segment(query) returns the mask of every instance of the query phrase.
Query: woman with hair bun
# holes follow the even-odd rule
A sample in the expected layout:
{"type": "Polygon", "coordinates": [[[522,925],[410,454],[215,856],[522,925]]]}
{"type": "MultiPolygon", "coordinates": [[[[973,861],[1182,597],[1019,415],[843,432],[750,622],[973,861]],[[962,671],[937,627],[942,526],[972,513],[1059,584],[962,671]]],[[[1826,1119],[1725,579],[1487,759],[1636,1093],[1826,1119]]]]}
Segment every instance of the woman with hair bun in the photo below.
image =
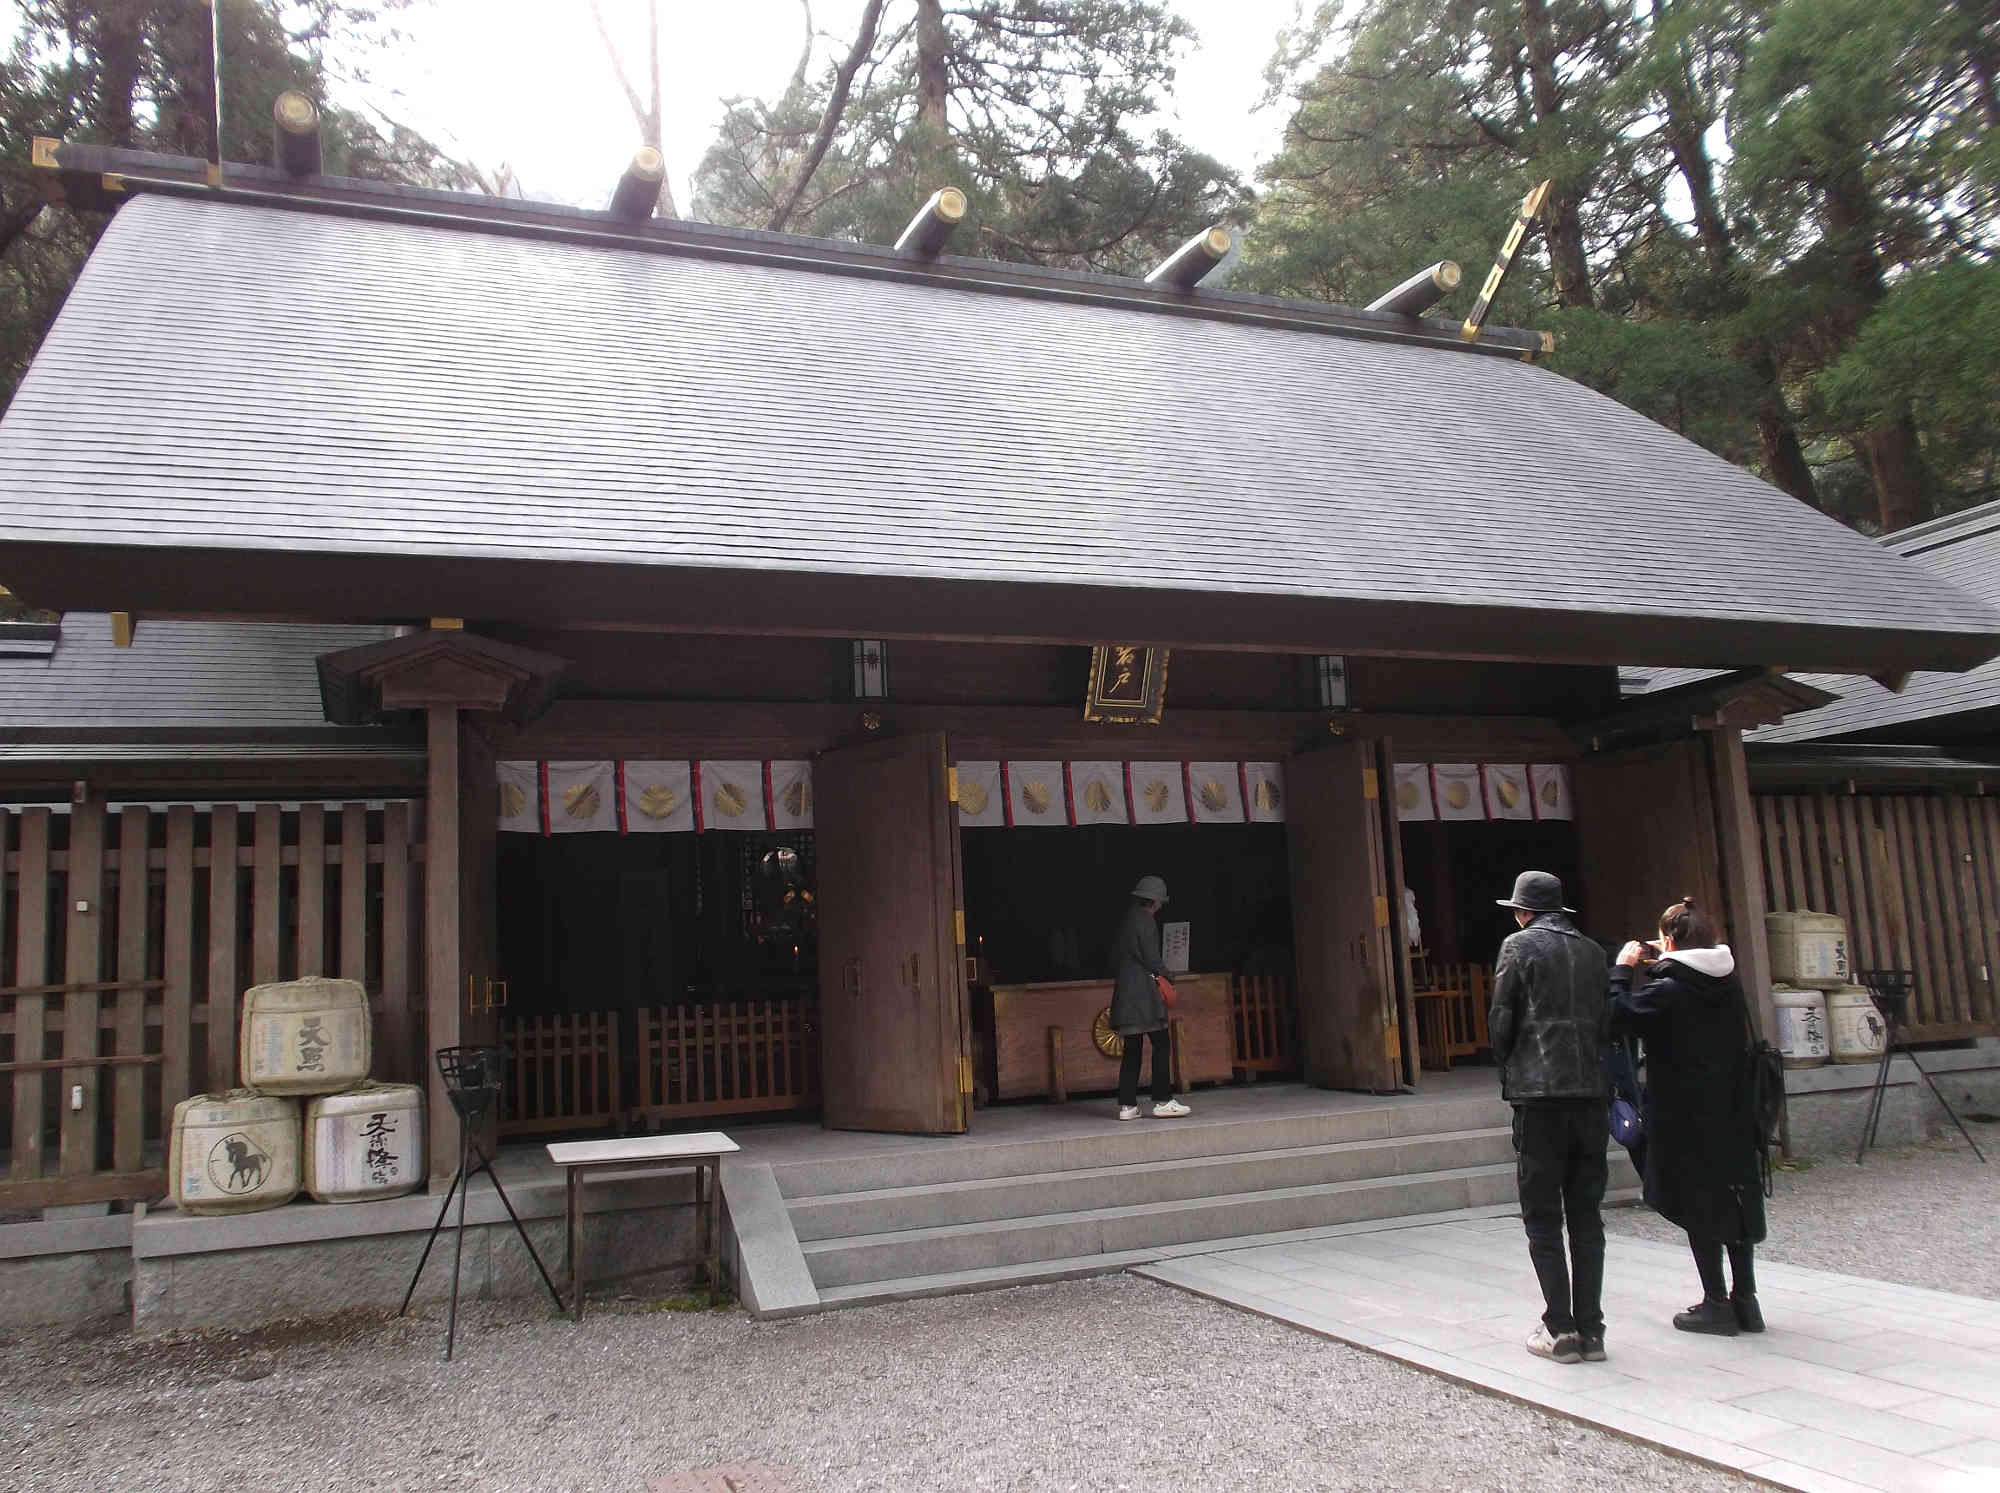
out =
{"type": "Polygon", "coordinates": [[[1728,1336],[1764,1330],[1754,1279],[1754,1245],[1765,1238],[1765,1214],[1745,1053],[1750,1029],[1745,995],[1730,949],[1718,941],[1714,923],[1689,895],[1662,912],[1657,943],[1627,942],[1609,974],[1613,1034],[1630,1033],[1642,1039],[1646,1057],[1644,1197],[1649,1207],[1687,1231],[1703,1289],[1703,1301],[1674,1316],[1673,1326],[1684,1331],[1728,1336]],[[1647,978],[1634,990],[1633,975],[1643,959],[1651,963],[1647,978]],[[1725,1251],[1729,1262],[1729,1281],[1722,1271],[1725,1251]]]}

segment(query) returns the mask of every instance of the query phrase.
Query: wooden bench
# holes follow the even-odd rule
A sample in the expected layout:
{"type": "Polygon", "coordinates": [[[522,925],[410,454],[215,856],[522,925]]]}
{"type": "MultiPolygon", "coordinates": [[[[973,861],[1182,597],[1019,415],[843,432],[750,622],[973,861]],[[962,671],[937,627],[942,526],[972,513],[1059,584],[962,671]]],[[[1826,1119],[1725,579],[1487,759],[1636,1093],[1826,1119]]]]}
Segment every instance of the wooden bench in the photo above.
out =
{"type": "Polygon", "coordinates": [[[741,1148],[720,1131],[547,1144],[549,1159],[566,1173],[566,1265],[571,1294],[573,1319],[581,1320],[584,1299],[582,1222],[583,1218],[582,1180],[592,1171],[666,1170],[693,1169],[696,1194],[692,1205],[698,1209],[698,1256],[706,1261],[711,1302],[719,1293],[719,1167],[721,1158],[741,1148]]]}

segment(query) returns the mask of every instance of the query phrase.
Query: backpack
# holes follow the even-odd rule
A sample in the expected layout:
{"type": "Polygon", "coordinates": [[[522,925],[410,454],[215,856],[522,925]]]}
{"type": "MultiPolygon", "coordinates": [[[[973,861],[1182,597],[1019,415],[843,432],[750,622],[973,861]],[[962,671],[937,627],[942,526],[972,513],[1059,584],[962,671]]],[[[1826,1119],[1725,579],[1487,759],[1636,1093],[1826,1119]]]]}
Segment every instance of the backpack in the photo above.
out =
{"type": "Polygon", "coordinates": [[[1785,1106],[1785,1069],[1781,1051],[1769,1040],[1757,1037],[1750,1023],[1747,994],[1745,1004],[1746,1047],[1744,1053],[1743,1089],[1754,1133],[1753,1137],[1764,1194],[1767,1198],[1774,1195],[1770,1151],[1777,1144],[1785,1106]]]}

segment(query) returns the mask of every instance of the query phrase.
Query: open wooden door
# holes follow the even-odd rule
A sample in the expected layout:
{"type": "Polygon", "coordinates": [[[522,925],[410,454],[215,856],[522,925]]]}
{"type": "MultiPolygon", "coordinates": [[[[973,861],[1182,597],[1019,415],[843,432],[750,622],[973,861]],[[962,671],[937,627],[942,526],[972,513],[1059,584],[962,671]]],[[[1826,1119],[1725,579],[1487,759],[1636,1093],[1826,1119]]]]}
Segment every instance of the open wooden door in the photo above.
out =
{"type": "Polygon", "coordinates": [[[1722,909],[1722,883],[1714,799],[1704,741],[1690,739],[1585,756],[1573,766],[1580,885],[1570,890],[1580,928],[1615,952],[1625,940],[1655,937],[1659,911],[1688,893],[1713,911],[1722,909]]]}
{"type": "Polygon", "coordinates": [[[963,1132],[968,1126],[971,1070],[959,895],[958,835],[949,797],[945,738],[933,733],[878,741],[826,753],[814,766],[823,1107],[828,1128],[926,1134],[963,1132]]]}
{"type": "Polygon", "coordinates": [[[1386,856],[1385,805],[1374,742],[1342,739],[1293,758],[1287,766],[1287,840],[1290,851],[1298,1013],[1306,1081],[1320,1087],[1389,1092],[1400,1086],[1402,1049],[1391,898],[1401,891],[1391,886],[1386,856]]]}

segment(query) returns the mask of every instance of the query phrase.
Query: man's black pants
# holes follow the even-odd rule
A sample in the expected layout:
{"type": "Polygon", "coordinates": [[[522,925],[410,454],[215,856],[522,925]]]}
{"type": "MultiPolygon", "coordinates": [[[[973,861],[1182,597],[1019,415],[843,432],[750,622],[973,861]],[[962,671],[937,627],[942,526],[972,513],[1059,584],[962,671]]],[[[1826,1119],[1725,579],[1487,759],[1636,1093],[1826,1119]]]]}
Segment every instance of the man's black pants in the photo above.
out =
{"type": "Polygon", "coordinates": [[[1173,1097],[1170,1061],[1170,1032],[1163,1028],[1148,1033],[1126,1035],[1123,1039],[1118,1095],[1121,1107],[1135,1107],[1145,1045],[1150,1039],[1153,1052],[1152,1077],[1152,1097],[1155,1104],[1165,1103],[1173,1097]]]}
{"type": "Polygon", "coordinates": [[[1515,1105],[1513,1123],[1519,1197],[1532,1262],[1546,1303],[1542,1320],[1552,1336],[1575,1332],[1598,1337],[1604,1330],[1601,1300],[1605,1246],[1601,1207],[1608,1180],[1608,1102],[1589,1100],[1515,1105]],[[1568,1229],[1568,1253],[1565,1257],[1564,1226],[1568,1229]]]}

